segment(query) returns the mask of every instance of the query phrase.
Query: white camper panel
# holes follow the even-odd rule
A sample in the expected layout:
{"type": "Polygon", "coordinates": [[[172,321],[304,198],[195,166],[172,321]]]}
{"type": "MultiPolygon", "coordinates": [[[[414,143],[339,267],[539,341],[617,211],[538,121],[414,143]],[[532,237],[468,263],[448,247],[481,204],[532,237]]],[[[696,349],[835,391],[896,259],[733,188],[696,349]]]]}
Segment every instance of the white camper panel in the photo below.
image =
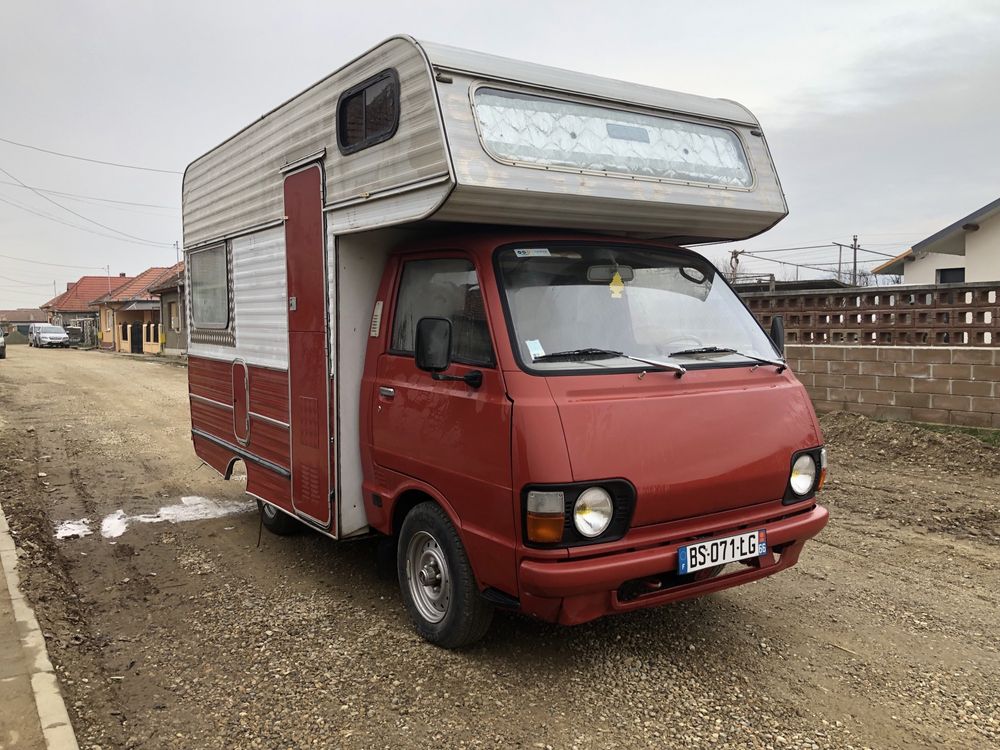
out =
{"type": "Polygon", "coordinates": [[[331,222],[346,229],[368,228],[421,218],[440,203],[450,188],[450,171],[430,69],[420,48],[410,39],[393,37],[275,109],[188,166],[183,184],[184,244],[187,249],[283,221],[283,169],[307,158],[323,160],[326,176],[326,200],[331,222]],[[394,135],[383,143],[342,156],[336,138],[337,103],[344,91],[390,68],[398,74],[400,93],[398,126],[394,135]]]}
{"type": "Polygon", "coordinates": [[[329,265],[329,298],[338,302],[330,310],[330,351],[334,352],[333,374],[335,389],[337,424],[335,428],[337,450],[336,495],[339,511],[338,534],[341,538],[367,530],[367,520],[363,504],[359,396],[375,299],[389,253],[405,236],[405,229],[390,229],[340,236],[330,229],[328,239],[331,261],[329,265]]]}
{"type": "MultiPolygon", "coordinates": [[[[229,325],[225,333],[232,336],[233,345],[222,345],[205,341],[191,335],[196,326],[189,319],[188,332],[188,352],[192,356],[229,361],[240,358],[248,364],[278,369],[288,369],[286,276],[284,227],[277,227],[237,238],[229,242],[231,305],[229,325]]],[[[193,292],[189,277],[184,286],[188,295],[193,292]]],[[[192,310],[190,295],[187,310],[192,310]]],[[[186,270],[190,276],[190,263],[186,270]]]]}

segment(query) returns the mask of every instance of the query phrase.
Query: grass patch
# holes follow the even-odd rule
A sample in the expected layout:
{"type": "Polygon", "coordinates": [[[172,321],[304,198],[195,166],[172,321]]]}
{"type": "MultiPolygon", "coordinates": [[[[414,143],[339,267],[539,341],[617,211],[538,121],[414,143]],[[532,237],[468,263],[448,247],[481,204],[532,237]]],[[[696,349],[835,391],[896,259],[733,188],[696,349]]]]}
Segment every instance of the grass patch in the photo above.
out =
{"type": "Polygon", "coordinates": [[[951,426],[912,422],[910,424],[921,429],[948,434],[963,434],[973,437],[994,448],[1000,448],[1000,430],[958,426],[951,426]]]}

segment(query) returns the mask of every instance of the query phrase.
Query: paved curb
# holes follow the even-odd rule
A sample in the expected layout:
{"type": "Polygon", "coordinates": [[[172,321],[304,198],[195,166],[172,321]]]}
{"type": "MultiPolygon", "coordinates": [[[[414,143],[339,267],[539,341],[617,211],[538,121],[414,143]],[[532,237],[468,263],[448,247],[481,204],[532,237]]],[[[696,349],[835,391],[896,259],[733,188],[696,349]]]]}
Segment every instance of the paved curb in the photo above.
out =
{"type": "Polygon", "coordinates": [[[35,703],[47,750],[80,750],[62,695],[59,689],[58,680],[47,653],[44,637],[30,604],[22,595],[19,589],[19,577],[17,573],[17,550],[3,511],[0,505],[0,564],[9,594],[24,657],[28,666],[35,703]]]}

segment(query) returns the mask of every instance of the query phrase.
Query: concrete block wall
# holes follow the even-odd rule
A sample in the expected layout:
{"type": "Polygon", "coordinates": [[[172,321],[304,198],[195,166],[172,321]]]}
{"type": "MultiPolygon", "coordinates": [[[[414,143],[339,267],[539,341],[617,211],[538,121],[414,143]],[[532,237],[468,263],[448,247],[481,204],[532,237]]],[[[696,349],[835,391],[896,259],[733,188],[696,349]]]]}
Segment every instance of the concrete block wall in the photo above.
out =
{"type": "Polygon", "coordinates": [[[791,345],[785,348],[789,365],[807,389],[819,413],[843,410],[882,419],[912,421],[1000,429],[1000,348],[806,345],[791,345]]]}

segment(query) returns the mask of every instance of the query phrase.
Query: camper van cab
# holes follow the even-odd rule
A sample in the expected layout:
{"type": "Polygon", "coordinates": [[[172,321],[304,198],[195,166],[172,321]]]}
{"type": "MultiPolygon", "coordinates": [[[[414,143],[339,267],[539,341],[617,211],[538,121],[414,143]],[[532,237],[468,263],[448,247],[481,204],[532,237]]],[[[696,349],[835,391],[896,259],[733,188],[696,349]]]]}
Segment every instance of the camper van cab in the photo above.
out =
{"type": "Polygon", "coordinates": [[[227,479],[240,460],[266,526],[280,535],[308,527],[337,540],[379,534],[394,548],[402,597],[417,631],[432,643],[457,648],[484,636],[496,607],[568,625],[716,591],[765,577],[795,564],[806,541],[824,528],[828,512],[816,502],[827,470],[822,435],[806,392],[784,363],[781,324],[765,333],[713,264],[686,246],[755,236],[788,213],[760,124],[735,102],[648,88],[396,37],[375,47],[193,162],[186,170],[183,195],[190,321],[189,386],[194,450],[227,479]]]}

